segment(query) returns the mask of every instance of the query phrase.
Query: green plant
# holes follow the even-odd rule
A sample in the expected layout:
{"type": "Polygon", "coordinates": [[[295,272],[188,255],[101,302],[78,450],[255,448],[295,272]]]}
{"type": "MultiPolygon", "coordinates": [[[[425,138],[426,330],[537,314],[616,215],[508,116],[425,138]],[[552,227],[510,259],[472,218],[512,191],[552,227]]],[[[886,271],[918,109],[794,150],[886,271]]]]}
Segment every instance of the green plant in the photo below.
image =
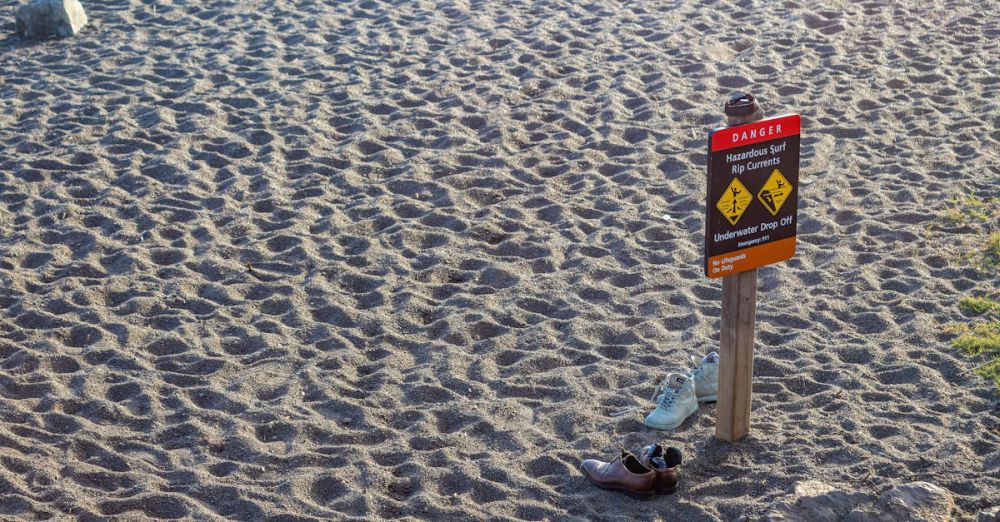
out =
{"type": "Polygon", "coordinates": [[[996,385],[1000,387],[1000,320],[993,319],[988,322],[980,324],[969,332],[962,335],[953,340],[953,346],[973,356],[984,356],[987,360],[976,368],[976,372],[995,381],[996,385]]]}
{"type": "Polygon", "coordinates": [[[950,205],[946,207],[942,213],[942,217],[946,220],[953,223],[963,223],[969,220],[988,221],[1000,215],[1000,210],[997,210],[1000,203],[1000,198],[992,198],[984,199],[971,195],[960,196],[953,198],[950,205]]]}
{"type": "Polygon", "coordinates": [[[959,307],[962,312],[967,315],[980,315],[995,310],[1000,310],[1000,302],[995,301],[988,297],[965,297],[960,300],[959,307]]]}
{"type": "Polygon", "coordinates": [[[975,247],[968,245],[969,249],[961,253],[960,257],[964,259],[972,266],[980,270],[984,270],[991,271],[1000,269],[1000,232],[990,232],[985,238],[983,246],[975,247]]]}
{"type": "MultiPolygon", "coordinates": [[[[1000,198],[980,198],[973,195],[954,197],[941,213],[942,219],[954,225],[962,225],[963,229],[956,234],[954,230],[947,230],[953,245],[952,252],[974,268],[993,274],[1000,269],[1000,231],[996,230],[1000,218],[1000,198]]],[[[952,342],[952,346],[978,359],[979,364],[973,368],[978,373],[994,381],[1000,388],[1000,302],[996,287],[990,287],[985,294],[963,297],[957,305],[964,315],[977,318],[971,323],[956,323],[944,325],[944,332],[956,335],[952,342]]]]}
{"type": "Polygon", "coordinates": [[[995,268],[1000,267],[1000,232],[992,232],[988,238],[986,244],[986,248],[982,256],[982,263],[988,268],[995,268]]]}

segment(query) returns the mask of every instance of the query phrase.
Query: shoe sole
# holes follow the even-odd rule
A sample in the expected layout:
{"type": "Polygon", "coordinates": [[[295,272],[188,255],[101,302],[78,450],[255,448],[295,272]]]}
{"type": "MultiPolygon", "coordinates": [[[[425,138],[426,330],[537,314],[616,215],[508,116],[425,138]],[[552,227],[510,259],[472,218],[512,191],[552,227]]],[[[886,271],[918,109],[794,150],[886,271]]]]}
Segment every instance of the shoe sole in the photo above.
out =
{"type": "Polygon", "coordinates": [[[645,426],[662,431],[670,431],[674,430],[678,428],[692,415],[698,411],[696,407],[696,409],[689,413],[683,418],[678,422],[672,425],[665,425],[663,426],[651,424],[645,421],[643,422],[645,426]]]}
{"type": "Polygon", "coordinates": [[[667,425],[663,426],[659,425],[655,425],[644,421],[644,425],[651,428],[663,431],[671,431],[676,429],[681,426],[687,417],[679,422],[672,425],[667,425]]]}
{"type": "Polygon", "coordinates": [[[599,488],[606,490],[612,490],[621,492],[630,497],[640,500],[651,500],[654,496],[654,491],[645,492],[641,492],[633,490],[620,486],[608,485],[602,484],[596,481],[584,470],[583,473],[591,483],[599,488]]]}

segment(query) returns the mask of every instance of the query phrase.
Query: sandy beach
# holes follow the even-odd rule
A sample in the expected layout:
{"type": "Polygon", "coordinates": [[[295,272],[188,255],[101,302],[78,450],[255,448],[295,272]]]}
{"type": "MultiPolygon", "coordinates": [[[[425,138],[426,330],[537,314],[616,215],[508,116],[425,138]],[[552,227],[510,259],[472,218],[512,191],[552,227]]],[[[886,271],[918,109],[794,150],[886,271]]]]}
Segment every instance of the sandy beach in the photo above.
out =
{"type": "Polygon", "coordinates": [[[1000,274],[967,261],[998,218],[953,222],[941,217],[960,197],[995,202],[1000,193],[1000,8],[995,2],[477,1],[195,1],[83,0],[91,24],[75,37],[30,43],[14,36],[15,1],[0,6],[0,519],[460,520],[753,520],[797,482],[813,478],[870,495],[915,479],[932,482],[954,495],[957,521],[1000,503],[1000,393],[952,343],[947,325],[967,321],[956,304],[963,296],[1000,291],[1000,274]],[[642,426],[658,380],[719,345],[721,283],[702,274],[707,132],[726,123],[721,104],[733,90],[753,91],[768,115],[803,115],[797,254],[792,260],[760,270],[751,437],[735,445],[713,439],[716,404],[707,404],[672,433],[642,426]],[[593,487],[580,472],[580,461],[655,442],[680,447],[685,457],[679,491],[644,502],[593,487]]]}

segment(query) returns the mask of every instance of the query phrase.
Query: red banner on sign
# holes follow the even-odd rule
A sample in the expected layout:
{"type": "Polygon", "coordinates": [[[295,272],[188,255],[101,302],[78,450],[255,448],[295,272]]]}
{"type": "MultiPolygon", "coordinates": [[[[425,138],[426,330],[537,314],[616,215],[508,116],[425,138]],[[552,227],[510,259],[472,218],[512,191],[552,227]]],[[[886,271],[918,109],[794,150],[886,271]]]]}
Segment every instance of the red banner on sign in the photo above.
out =
{"type": "Polygon", "coordinates": [[[727,128],[718,129],[712,135],[711,151],[718,151],[786,137],[799,134],[801,125],[799,114],[773,118],[758,122],[727,128]]]}

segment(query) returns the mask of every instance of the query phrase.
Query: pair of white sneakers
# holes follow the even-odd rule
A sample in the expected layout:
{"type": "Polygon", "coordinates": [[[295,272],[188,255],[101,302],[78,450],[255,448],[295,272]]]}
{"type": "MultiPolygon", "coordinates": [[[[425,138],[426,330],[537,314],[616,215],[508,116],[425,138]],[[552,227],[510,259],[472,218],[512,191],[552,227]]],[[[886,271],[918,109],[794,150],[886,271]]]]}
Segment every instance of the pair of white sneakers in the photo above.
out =
{"type": "Polygon", "coordinates": [[[719,355],[713,351],[699,360],[694,355],[690,359],[696,367],[685,374],[671,372],[657,387],[653,399],[657,401],[657,407],[643,420],[646,426],[661,430],[672,430],[678,428],[686,418],[698,410],[698,403],[717,401],[719,366],[719,355]]]}

